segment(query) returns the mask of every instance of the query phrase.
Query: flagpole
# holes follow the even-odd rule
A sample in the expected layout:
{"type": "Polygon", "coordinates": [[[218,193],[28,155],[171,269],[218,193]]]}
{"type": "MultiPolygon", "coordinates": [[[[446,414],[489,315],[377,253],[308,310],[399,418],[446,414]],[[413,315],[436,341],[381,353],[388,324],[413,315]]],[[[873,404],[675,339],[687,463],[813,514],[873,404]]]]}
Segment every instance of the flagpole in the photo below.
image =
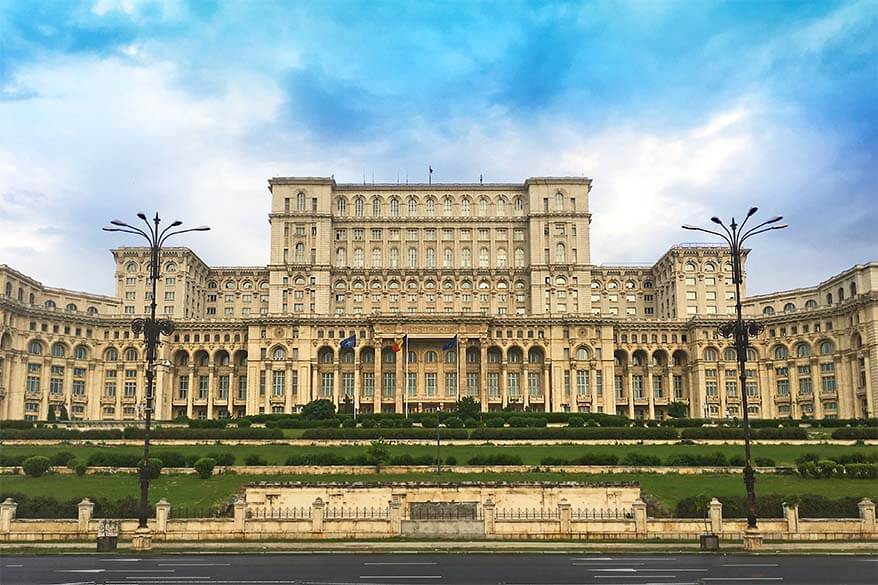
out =
{"type": "Polygon", "coordinates": [[[404,382],[403,386],[404,396],[404,402],[405,418],[409,417],[408,397],[408,340],[407,336],[404,336],[403,350],[404,356],[404,382]]]}

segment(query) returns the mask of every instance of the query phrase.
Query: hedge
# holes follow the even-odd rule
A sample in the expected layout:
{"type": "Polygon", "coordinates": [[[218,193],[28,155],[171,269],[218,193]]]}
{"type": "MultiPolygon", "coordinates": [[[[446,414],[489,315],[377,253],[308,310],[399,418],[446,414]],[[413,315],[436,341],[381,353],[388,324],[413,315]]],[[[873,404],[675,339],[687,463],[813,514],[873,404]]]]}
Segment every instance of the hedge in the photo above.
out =
{"type": "MultiPolygon", "coordinates": [[[[283,432],[279,429],[255,428],[195,429],[181,428],[157,428],[150,431],[151,438],[158,439],[276,439],[283,438],[283,432]]],[[[123,437],[127,439],[143,439],[145,429],[130,427],[123,430],[123,437]]]]}
{"type": "Polygon", "coordinates": [[[491,466],[495,465],[499,466],[508,465],[524,465],[520,456],[502,453],[477,456],[470,457],[467,461],[468,465],[485,466],[491,466]]]}
{"type": "MultiPolygon", "coordinates": [[[[78,517],[78,505],[83,498],[74,498],[62,500],[49,496],[32,496],[21,493],[2,492],[0,496],[0,501],[10,498],[17,503],[16,518],[25,519],[69,519],[78,517]]],[[[138,518],[140,509],[139,499],[132,497],[116,500],[92,496],[88,498],[94,503],[93,518],[138,518]]],[[[155,513],[154,505],[150,505],[149,517],[154,517],[155,513]]]]}
{"type": "Polygon", "coordinates": [[[94,429],[81,431],[77,430],[54,428],[39,427],[31,429],[12,429],[4,428],[0,429],[0,440],[48,439],[119,439],[123,438],[123,432],[117,429],[94,429]]]}
{"type": "Polygon", "coordinates": [[[614,454],[585,453],[581,456],[573,459],[554,457],[545,457],[541,459],[540,464],[548,466],[553,465],[559,466],[562,465],[617,465],[620,459],[614,454]]]}
{"type": "MultiPolygon", "coordinates": [[[[305,430],[302,435],[303,439],[377,439],[381,438],[389,440],[400,439],[434,439],[437,435],[437,429],[409,428],[366,429],[362,428],[317,428],[305,430]]],[[[442,439],[466,439],[468,435],[467,429],[457,429],[439,428],[438,433],[442,439]]],[[[474,433],[482,429],[475,429],[474,433]]]]}
{"type": "Polygon", "coordinates": [[[831,436],[833,439],[848,440],[854,439],[852,440],[878,439],[878,427],[868,426],[863,426],[859,427],[851,427],[839,428],[834,431],[831,436]]]}
{"type": "Polygon", "coordinates": [[[473,429],[470,434],[470,438],[479,440],[502,439],[563,439],[567,440],[586,439],[678,439],[677,430],[665,427],[655,428],[631,427],[586,427],[581,428],[485,428],[473,429]]]}
{"type": "MultiPolygon", "coordinates": [[[[700,427],[698,428],[686,428],[682,430],[680,436],[684,439],[744,439],[744,429],[739,427],[700,427]]],[[[799,440],[808,438],[807,432],[804,428],[771,428],[751,429],[751,439],[792,439],[799,440]]]]}

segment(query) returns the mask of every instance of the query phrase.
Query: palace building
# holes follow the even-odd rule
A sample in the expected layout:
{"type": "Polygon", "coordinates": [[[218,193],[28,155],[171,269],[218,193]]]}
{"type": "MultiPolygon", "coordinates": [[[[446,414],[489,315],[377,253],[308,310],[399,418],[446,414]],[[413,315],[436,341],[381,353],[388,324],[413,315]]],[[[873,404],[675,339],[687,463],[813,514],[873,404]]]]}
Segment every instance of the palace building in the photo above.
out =
{"type": "MultiPolygon", "coordinates": [[[[842,418],[874,416],[878,389],[878,260],[861,263],[812,287],[744,298],[744,312],[766,326],[748,353],[746,389],[739,387],[735,350],[717,334],[717,325],[733,316],[735,300],[728,249],[714,244],[682,244],[672,247],[654,265],[594,265],[590,254],[590,180],[582,178],[530,178],[522,184],[339,184],[328,178],[284,177],[269,180],[271,245],[268,265],[255,267],[208,266],[188,247],[164,248],[157,290],[158,313],[174,321],[177,329],[160,344],[155,406],[157,419],[238,417],[260,413],[294,413],[311,400],[325,398],[363,412],[417,412],[446,408],[460,397],[473,396],[485,411],[511,407],[537,411],[618,413],[634,418],[662,419],[673,402],[685,403],[691,417],[740,417],[742,392],[748,392],[751,416],[759,418],[842,418]],[[354,345],[341,350],[341,341],[356,336],[354,345]]],[[[137,420],[142,414],[145,379],[144,343],[130,331],[131,320],[148,312],[151,300],[147,248],[121,247],[114,250],[116,294],[110,297],[49,287],[3,264],[0,269],[0,419],[46,419],[50,408],[84,420],[137,420]]]]}

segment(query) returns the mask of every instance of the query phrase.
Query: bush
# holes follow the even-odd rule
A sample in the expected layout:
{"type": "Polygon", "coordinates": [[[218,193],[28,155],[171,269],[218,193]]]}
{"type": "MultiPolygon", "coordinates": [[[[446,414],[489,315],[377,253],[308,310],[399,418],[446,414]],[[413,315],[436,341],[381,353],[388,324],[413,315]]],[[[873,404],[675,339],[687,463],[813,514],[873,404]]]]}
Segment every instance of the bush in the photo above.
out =
{"type": "Polygon", "coordinates": [[[641,453],[629,452],[622,460],[623,465],[632,466],[661,466],[661,460],[658,456],[642,454],[641,453]]]}
{"type": "Polygon", "coordinates": [[[356,426],[356,422],[353,418],[348,418],[343,420],[341,424],[342,428],[355,428],[356,426]]]}
{"type": "MultiPolygon", "coordinates": [[[[306,439],[378,439],[382,438],[386,440],[405,439],[435,439],[438,433],[442,439],[466,439],[468,432],[464,429],[442,429],[406,428],[376,428],[372,429],[362,428],[349,429],[333,428],[317,428],[304,431],[302,437],[306,439]]],[[[481,430],[476,428],[473,432],[481,430]]]]}
{"type": "Polygon", "coordinates": [[[210,458],[204,457],[205,458],[198,459],[193,466],[201,479],[208,479],[212,476],[214,468],[216,464],[215,460],[210,458]]]}
{"type": "Polygon", "coordinates": [[[236,458],[234,454],[229,452],[211,452],[206,455],[207,458],[211,458],[215,461],[217,465],[224,466],[231,466],[235,464],[236,458]]]}
{"type": "Polygon", "coordinates": [[[268,465],[266,459],[261,456],[257,454],[250,454],[245,457],[244,461],[245,465],[250,466],[264,466],[268,465]]]}
{"type": "Polygon", "coordinates": [[[485,426],[491,428],[504,428],[506,423],[504,417],[494,416],[496,417],[491,417],[486,420],[485,426]]]}
{"type": "Polygon", "coordinates": [[[73,469],[75,473],[79,478],[84,477],[87,471],[87,466],[85,463],[78,460],[74,460],[76,463],[73,469]]]}
{"type": "Polygon", "coordinates": [[[68,463],[75,458],[74,453],[69,451],[62,451],[54,454],[49,457],[52,466],[57,466],[61,467],[68,466],[68,463]]]}
{"type": "Polygon", "coordinates": [[[157,451],[156,456],[160,458],[164,463],[165,467],[174,468],[178,468],[191,467],[199,456],[185,456],[179,452],[167,451],[157,451]]]}
{"type": "Polygon", "coordinates": [[[366,419],[361,422],[360,426],[364,429],[369,429],[373,428],[377,425],[376,424],[375,420],[370,418],[371,419],[366,419]]]}
{"type": "Polygon", "coordinates": [[[467,418],[462,421],[464,422],[463,423],[465,428],[476,428],[480,426],[480,423],[477,419],[473,418],[467,418]]]}
{"type": "Polygon", "coordinates": [[[456,417],[450,417],[445,419],[444,423],[447,428],[453,428],[458,429],[464,427],[464,423],[460,418],[456,417]]]}
{"type": "MultiPolygon", "coordinates": [[[[191,429],[183,428],[159,428],[151,430],[151,437],[155,439],[276,439],[283,439],[283,433],[280,429],[258,428],[191,429]]],[[[141,428],[128,427],[122,432],[122,436],[112,437],[113,438],[142,439],[145,431],[141,428]]],[[[93,437],[97,439],[106,437],[93,437]]]]}
{"type": "Polygon", "coordinates": [[[582,416],[576,415],[570,415],[567,420],[567,426],[573,428],[582,428],[585,424],[585,420],[582,416]]]}
{"type": "Polygon", "coordinates": [[[318,419],[334,419],[336,414],[335,406],[332,401],[325,399],[320,399],[309,402],[302,408],[301,413],[303,418],[318,419]]]}
{"type": "Polygon", "coordinates": [[[25,454],[17,455],[7,455],[0,452],[0,467],[9,467],[20,466],[25,459],[30,456],[25,454]]]}
{"type": "Polygon", "coordinates": [[[208,429],[222,429],[226,428],[228,421],[220,419],[190,419],[187,423],[189,428],[208,429]]]}
{"type": "Polygon", "coordinates": [[[33,456],[26,459],[22,463],[22,467],[26,475],[37,478],[43,476],[49,469],[51,465],[49,458],[41,456],[33,456]]]}
{"type": "Polygon", "coordinates": [[[653,428],[631,427],[588,427],[582,428],[554,427],[552,428],[481,428],[472,430],[469,438],[479,440],[504,439],[562,439],[566,440],[587,439],[677,439],[677,433],[675,429],[665,427],[653,428]]]}
{"type": "MultiPolygon", "coordinates": [[[[681,433],[681,437],[685,439],[744,439],[744,429],[739,427],[698,427],[696,428],[684,428],[681,433]]],[[[751,437],[754,439],[794,439],[799,440],[808,438],[806,430],[802,428],[795,427],[793,428],[771,428],[751,429],[751,437]]]]}
{"type": "Polygon", "coordinates": [[[119,453],[108,451],[100,451],[92,453],[87,462],[88,466],[93,467],[137,467],[141,458],[139,455],[131,453],[119,453]]]}
{"type": "MultiPolygon", "coordinates": [[[[78,504],[82,499],[81,497],[59,500],[51,496],[32,496],[21,493],[5,493],[0,493],[0,501],[11,498],[17,503],[16,518],[27,519],[76,519],[78,514],[78,504]]],[[[89,497],[94,504],[94,518],[128,518],[137,517],[139,512],[139,502],[135,497],[130,497],[119,500],[111,500],[99,497],[89,497]]],[[[154,507],[150,506],[150,515],[154,516],[154,507]]]]}
{"type": "Polygon", "coordinates": [[[744,456],[736,455],[729,458],[728,462],[729,466],[736,467],[744,467],[745,463],[744,456]]]}
{"type": "Polygon", "coordinates": [[[447,458],[446,456],[445,464],[449,466],[453,466],[457,465],[457,460],[455,456],[448,456],[447,458]]]}
{"type": "Polygon", "coordinates": [[[252,421],[248,418],[243,418],[236,421],[236,423],[238,428],[248,428],[252,425],[252,421]]]}
{"type": "Polygon", "coordinates": [[[522,465],[523,463],[520,456],[502,453],[497,453],[488,455],[474,456],[467,461],[468,465],[483,466],[522,465]]]}
{"type": "Polygon", "coordinates": [[[696,454],[674,454],[668,457],[666,461],[666,465],[671,466],[713,466],[720,467],[727,466],[728,462],[725,456],[722,452],[716,452],[708,455],[696,454]]]}
{"type": "Polygon", "coordinates": [[[139,475],[149,480],[156,480],[160,475],[163,464],[162,460],[154,457],[149,457],[147,464],[145,467],[143,460],[138,461],[139,475]]]}
{"type": "Polygon", "coordinates": [[[850,463],[844,466],[845,470],[845,476],[852,479],[878,479],[878,464],[870,463],[850,463]]]}
{"type": "Polygon", "coordinates": [[[777,463],[773,459],[766,457],[754,457],[754,462],[757,467],[775,467],[777,463]]]}

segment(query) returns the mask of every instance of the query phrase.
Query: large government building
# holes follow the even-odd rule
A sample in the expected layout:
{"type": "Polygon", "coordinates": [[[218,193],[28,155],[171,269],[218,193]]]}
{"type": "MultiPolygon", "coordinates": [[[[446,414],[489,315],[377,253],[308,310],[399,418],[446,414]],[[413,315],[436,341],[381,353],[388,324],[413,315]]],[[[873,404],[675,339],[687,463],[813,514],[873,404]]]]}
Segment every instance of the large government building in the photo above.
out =
{"type": "MultiPolygon", "coordinates": [[[[530,178],[522,184],[339,184],[328,178],[284,177],[269,180],[271,243],[269,265],[256,267],[208,266],[188,247],[165,248],[156,293],[159,313],[175,322],[177,330],[160,345],[156,393],[158,419],[238,417],[258,413],[292,413],[311,400],[325,398],[362,412],[420,412],[446,407],[462,396],[475,397],[486,411],[511,407],[538,411],[619,413],[634,418],[664,418],[673,402],[685,403],[692,417],[723,418],[741,416],[741,392],[748,392],[750,416],[765,418],[875,417],[878,379],[878,262],[861,263],[812,287],[745,298],[745,312],[766,326],[749,351],[746,389],[739,387],[735,351],[715,331],[735,310],[729,250],[719,245],[683,244],[670,248],[654,265],[594,265],[590,253],[589,179],[579,178],[530,178]]],[[[151,300],[147,250],[136,246],[114,249],[116,294],[110,297],[49,287],[3,264],[0,269],[0,419],[46,419],[50,408],[85,420],[133,420],[142,416],[145,380],[144,343],[130,331],[131,320],[147,313],[151,300]]]]}

